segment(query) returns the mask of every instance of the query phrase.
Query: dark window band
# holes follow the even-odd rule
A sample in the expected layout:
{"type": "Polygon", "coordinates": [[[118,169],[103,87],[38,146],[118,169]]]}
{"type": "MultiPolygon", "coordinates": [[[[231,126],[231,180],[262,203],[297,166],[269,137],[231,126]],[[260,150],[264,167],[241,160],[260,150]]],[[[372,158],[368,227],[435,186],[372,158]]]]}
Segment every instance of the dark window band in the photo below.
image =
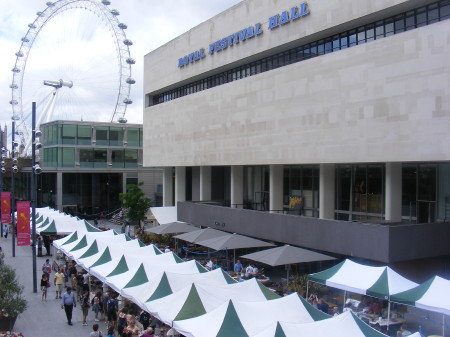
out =
{"type": "Polygon", "coordinates": [[[224,84],[304,60],[369,42],[438,22],[450,18],[450,0],[443,0],[438,2],[412,10],[350,30],[282,52],[261,59],[188,84],[153,96],[152,101],[150,105],[156,105],[188,95],[224,84]]]}

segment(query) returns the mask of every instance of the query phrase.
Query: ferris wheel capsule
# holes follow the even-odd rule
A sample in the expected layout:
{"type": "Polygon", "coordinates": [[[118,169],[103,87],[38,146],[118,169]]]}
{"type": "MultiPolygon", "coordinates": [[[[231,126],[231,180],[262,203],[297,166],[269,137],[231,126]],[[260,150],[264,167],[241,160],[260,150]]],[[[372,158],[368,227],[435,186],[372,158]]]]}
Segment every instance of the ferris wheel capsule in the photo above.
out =
{"type": "Polygon", "coordinates": [[[134,84],[137,82],[132,78],[130,77],[126,79],[126,83],[130,84],[134,84]]]}
{"type": "Polygon", "coordinates": [[[108,0],[103,0],[101,1],[103,5],[109,5],[112,3],[108,0]]]}
{"type": "Polygon", "coordinates": [[[47,6],[50,7],[54,6],[54,3],[49,1],[49,2],[46,3],[47,6]]]}
{"type": "Polygon", "coordinates": [[[132,58],[128,58],[127,57],[126,62],[131,65],[136,63],[136,61],[132,58]]]}
{"type": "Polygon", "coordinates": [[[121,29],[126,29],[129,27],[127,25],[123,23],[119,23],[118,27],[121,29]]]}
{"type": "Polygon", "coordinates": [[[131,40],[127,39],[126,38],[123,42],[126,46],[130,46],[134,44],[133,43],[131,40]]]}
{"type": "Polygon", "coordinates": [[[28,27],[31,29],[35,29],[36,27],[36,25],[32,23],[28,24],[28,27]]]}
{"type": "Polygon", "coordinates": [[[18,89],[18,85],[14,83],[10,85],[10,88],[13,89],[18,89]]]}
{"type": "Polygon", "coordinates": [[[127,119],[124,117],[120,117],[118,120],[119,123],[127,123],[127,119]]]}
{"type": "Polygon", "coordinates": [[[127,98],[126,97],[123,101],[123,103],[128,104],[132,104],[133,102],[131,99],[127,98]]]}
{"type": "Polygon", "coordinates": [[[12,105],[17,105],[18,103],[18,101],[16,100],[11,100],[8,102],[12,105]]]}
{"type": "Polygon", "coordinates": [[[16,52],[15,55],[18,57],[23,57],[24,56],[23,52],[19,51],[20,52],[16,52]]]}
{"type": "Polygon", "coordinates": [[[38,16],[43,16],[43,12],[39,11],[35,14],[38,16]]]}
{"type": "Polygon", "coordinates": [[[20,73],[21,70],[19,68],[15,67],[12,69],[12,72],[16,73],[20,73]]]}
{"type": "Polygon", "coordinates": [[[114,9],[113,9],[110,11],[112,15],[116,16],[120,15],[120,12],[118,10],[114,9]]]}
{"type": "Polygon", "coordinates": [[[30,41],[29,38],[25,37],[24,37],[20,40],[23,42],[28,43],[30,41]]]}

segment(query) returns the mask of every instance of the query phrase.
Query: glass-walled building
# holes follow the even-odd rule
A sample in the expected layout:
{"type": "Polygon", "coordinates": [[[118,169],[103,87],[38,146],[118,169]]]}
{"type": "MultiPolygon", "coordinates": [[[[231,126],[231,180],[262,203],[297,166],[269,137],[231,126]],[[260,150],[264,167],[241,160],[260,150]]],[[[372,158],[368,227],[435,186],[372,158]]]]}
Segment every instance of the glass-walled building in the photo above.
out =
{"type": "Polygon", "coordinates": [[[132,124],[103,123],[64,121],[55,121],[41,125],[43,147],[40,151],[40,161],[43,173],[39,181],[38,192],[41,197],[42,203],[82,216],[87,216],[103,212],[108,213],[117,210],[121,205],[119,194],[125,192],[127,184],[136,184],[144,181],[143,189],[147,196],[152,199],[154,205],[160,205],[162,201],[162,169],[142,167],[142,125],[132,124]]]}

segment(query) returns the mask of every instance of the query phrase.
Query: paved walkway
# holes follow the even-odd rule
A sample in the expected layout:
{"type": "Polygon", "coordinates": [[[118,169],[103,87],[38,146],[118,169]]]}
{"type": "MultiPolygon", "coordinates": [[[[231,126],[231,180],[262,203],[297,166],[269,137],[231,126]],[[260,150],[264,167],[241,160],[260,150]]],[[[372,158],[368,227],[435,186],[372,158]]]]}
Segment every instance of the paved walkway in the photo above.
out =
{"type": "MultiPolygon", "coordinates": [[[[79,304],[73,311],[72,327],[68,325],[64,310],[60,307],[60,300],[55,299],[55,289],[53,281],[54,271],[51,276],[51,284],[47,296],[47,302],[42,302],[39,283],[42,275],[41,269],[46,257],[37,257],[37,267],[38,293],[33,293],[32,268],[32,251],[30,246],[16,246],[16,256],[12,258],[12,242],[10,234],[7,239],[0,237],[0,244],[5,254],[5,263],[16,269],[16,274],[20,284],[24,286],[23,296],[27,299],[28,303],[27,310],[18,317],[14,328],[14,332],[22,332],[25,337],[88,337],[92,329],[94,322],[94,313],[90,311],[88,317],[88,326],[82,326],[82,314],[79,304]]],[[[99,321],[100,329],[106,337],[106,328],[104,323],[99,321]]],[[[117,230],[120,226],[111,225],[110,227],[117,230]]]]}

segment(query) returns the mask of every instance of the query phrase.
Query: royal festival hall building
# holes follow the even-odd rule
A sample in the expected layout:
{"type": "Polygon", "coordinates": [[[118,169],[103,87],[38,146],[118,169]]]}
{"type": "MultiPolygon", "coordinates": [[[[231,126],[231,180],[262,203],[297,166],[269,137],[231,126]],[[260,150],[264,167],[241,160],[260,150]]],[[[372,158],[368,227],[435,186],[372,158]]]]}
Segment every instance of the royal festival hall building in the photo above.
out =
{"type": "Polygon", "coordinates": [[[165,206],[177,205],[178,220],[282,243],[286,243],[339,256],[395,266],[399,271],[421,281],[432,275],[450,276],[450,22],[450,1],[400,0],[297,1],[245,0],[146,55],[144,74],[144,167],[163,167],[163,202],[165,206]]]}

